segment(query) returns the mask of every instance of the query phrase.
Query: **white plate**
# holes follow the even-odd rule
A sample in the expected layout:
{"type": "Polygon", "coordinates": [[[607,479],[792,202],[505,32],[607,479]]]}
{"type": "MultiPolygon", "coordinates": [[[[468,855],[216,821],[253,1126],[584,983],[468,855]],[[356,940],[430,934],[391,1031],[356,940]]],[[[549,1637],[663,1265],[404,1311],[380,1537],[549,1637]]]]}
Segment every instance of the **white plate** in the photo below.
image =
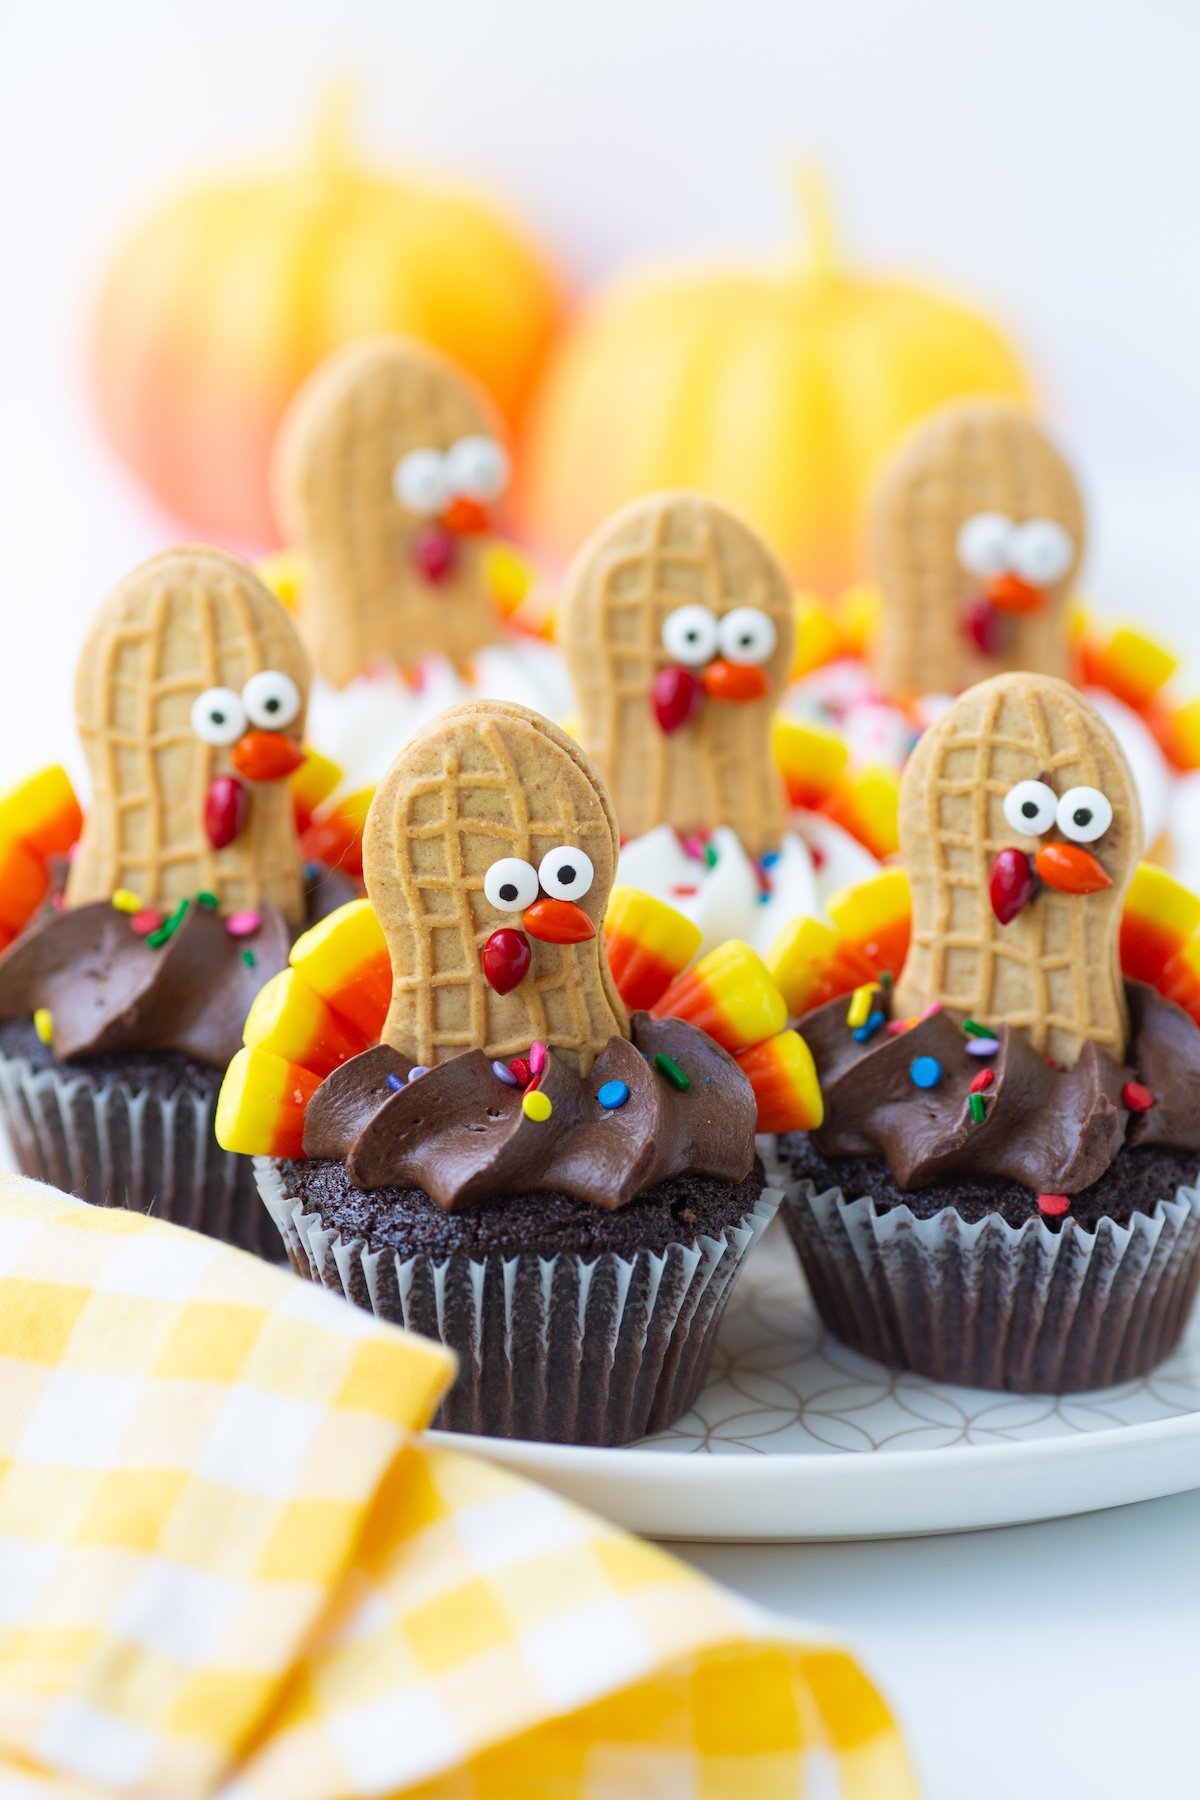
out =
{"type": "Polygon", "coordinates": [[[604,1450],[438,1433],[442,1442],[490,1457],[635,1531],[656,1537],[780,1541],[908,1535],[999,1526],[1111,1507],[1200,1486],[1200,1313],[1176,1355],[1143,1380],[1078,1396],[1015,1396],[939,1385],[883,1366],[849,1350],[820,1326],[784,1232],[774,1224],[737,1284],[722,1327],[708,1384],[696,1408],[670,1429],[634,1447],[604,1450]]]}

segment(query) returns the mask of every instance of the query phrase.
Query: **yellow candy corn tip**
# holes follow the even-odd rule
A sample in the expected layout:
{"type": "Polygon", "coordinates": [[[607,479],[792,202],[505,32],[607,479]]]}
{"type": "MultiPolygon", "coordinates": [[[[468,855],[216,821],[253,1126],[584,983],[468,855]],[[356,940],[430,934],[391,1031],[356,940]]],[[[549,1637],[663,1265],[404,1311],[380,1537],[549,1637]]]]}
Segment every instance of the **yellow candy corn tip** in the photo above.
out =
{"type": "Polygon", "coordinates": [[[617,885],[611,892],[606,915],[606,931],[627,936],[643,948],[678,969],[685,967],[703,941],[700,927],[666,902],[632,887],[617,885]]]}
{"type": "Polygon", "coordinates": [[[1200,897],[1158,866],[1143,862],[1138,865],[1125,902],[1125,916],[1151,921],[1162,929],[1178,933],[1182,937],[1190,937],[1200,924],[1200,897]]]}
{"type": "Polygon", "coordinates": [[[33,1022],[37,1038],[45,1045],[51,1044],[53,1035],[53,1024],[51,1012],[45,1006],[35,1010],[33,1014],[33,1022]]]}
{"type": "Polygon", "coordinates": [[[539,1090],[524,1093],[522,1100],[522,1110],[526,1118],[534,1122],[544,1122],[550,1118],[553,1108],[549,1097],[539,1090]]]}

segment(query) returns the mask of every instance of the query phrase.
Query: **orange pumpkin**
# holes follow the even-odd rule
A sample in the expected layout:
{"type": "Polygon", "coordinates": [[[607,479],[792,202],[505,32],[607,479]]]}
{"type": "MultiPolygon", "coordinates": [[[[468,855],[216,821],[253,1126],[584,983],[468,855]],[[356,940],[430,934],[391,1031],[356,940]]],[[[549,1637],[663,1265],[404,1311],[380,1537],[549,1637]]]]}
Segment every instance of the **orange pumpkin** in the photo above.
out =
{"type": "Polygon", "coordinates": [[[1012,351],[993,324],[924,287],[852,274],[835,257],[824,193],[811,178],[804,189],[811,247],[808,265],[647,274],[619,280],[586,307],[552,352],[528,423],[518,503],[524,531],[550,558],[565,561],[603,518],[647,490],[676,486],[708,491],[752,520],[802,583],[831,592],[863,573],[860,533],[865,487],[880,456],[908,423],[945,399],[968,391],[1024,396],[1027,385],[1012,351]]]}
{"type": "Polygon", "coordinates": [[[119,253],[103,291],[94,339],[95,380],[102,420],[114,449],[163,503],[195,532],[260,548],[276,542],[266,475],[279,419],[300,382],[330,351],[359,336],[398,329],[424,338],[469,372],[490,392],[510,427],[517,425],[560,311],[558,288],[545,263],[513,226],[471,193],[367,169],[353,160],[346,143],[344,94],[328,106],[309,162],[284,174],[256,174],[188,191],[151,217],[119,253]]]}

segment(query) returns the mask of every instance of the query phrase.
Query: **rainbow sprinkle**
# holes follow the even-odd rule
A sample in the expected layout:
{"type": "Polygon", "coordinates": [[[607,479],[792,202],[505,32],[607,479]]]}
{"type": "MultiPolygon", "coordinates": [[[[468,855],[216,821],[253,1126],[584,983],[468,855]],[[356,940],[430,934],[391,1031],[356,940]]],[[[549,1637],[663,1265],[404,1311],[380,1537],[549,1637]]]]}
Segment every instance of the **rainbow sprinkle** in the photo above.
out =
{"type": "Polygon", "coordinates": [[[656,1054],[654,1060],[655,1066],[678,1091],[686,1091],[691,1085],[690,1078],[673,1058],[661,1052],[656,1054]]]}

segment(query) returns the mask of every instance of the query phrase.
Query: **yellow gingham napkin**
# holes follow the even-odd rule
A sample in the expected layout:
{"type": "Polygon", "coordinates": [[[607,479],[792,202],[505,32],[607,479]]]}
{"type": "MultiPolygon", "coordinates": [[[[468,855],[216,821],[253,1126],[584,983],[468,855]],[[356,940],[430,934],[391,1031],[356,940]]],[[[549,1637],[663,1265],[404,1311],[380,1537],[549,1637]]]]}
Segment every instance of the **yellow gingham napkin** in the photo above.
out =
{"type": "Polygon", "coordinates": [[[807,1769],[854,1800],[901,1800],[914,1792],[902,1746],[884,1703],[847,1653],[815,1636],[794,1636],[661,1552],[476,1459],[423,1445],[419,1438],[453,1372],[449,1355],[237,1250],[125,1211],[88,1208],[18,1177],[0,1175],[0,1800],[69,1800],[121,1794],[153,1800],[334,1800],[405,1793],[427,1800],[626,1799],[764,1800],[805,1794],[807,1769]]]}

